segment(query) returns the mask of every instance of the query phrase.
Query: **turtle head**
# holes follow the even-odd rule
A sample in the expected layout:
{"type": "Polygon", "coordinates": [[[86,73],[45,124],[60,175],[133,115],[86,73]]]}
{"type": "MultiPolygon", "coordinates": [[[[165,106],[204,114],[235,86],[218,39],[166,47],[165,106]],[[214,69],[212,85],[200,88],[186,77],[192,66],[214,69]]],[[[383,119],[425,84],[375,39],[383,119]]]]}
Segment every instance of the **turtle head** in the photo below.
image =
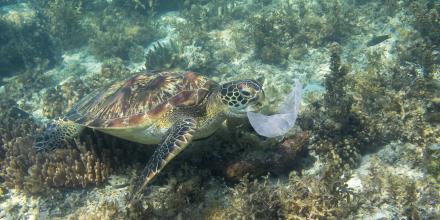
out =
{"type": "Polygon", "coordinates": [[[262,85],[262,80],[238,80],[223,84],[220,89],[220,94],[222,103],[228,106],[228,114],[232,116],[244,116],[248,108],[253,108],[261,106],[261,103],[264,98],[264,93],[262,85]]]}

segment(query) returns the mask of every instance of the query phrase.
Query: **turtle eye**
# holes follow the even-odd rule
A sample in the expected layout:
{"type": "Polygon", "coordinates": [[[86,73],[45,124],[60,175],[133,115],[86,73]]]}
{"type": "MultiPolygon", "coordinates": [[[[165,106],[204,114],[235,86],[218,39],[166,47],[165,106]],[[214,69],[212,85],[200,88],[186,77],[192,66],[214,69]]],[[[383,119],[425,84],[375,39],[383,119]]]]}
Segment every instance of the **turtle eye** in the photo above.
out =
{"type": "Polygon", "coordinates": [[[251,96],[251,93],[250,92],[245,90],[241,90],[241,94],[245,96],[251,96]]]}

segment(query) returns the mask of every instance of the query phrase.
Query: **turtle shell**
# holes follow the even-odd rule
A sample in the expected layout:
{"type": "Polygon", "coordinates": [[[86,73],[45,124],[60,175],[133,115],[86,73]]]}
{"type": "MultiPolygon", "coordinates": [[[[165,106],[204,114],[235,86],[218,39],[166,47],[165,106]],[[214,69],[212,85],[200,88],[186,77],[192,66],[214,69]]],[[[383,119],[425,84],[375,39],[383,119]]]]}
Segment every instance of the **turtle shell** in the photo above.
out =
{"type": "Polygon", "coordinates": [[[212,87],[216,83],[208,79],[193,72],[180,73],[166,72],[162,72],[153,75],[145,74],[138,74],[126,80],[115,83],[105,89],[97,91],[80,100],[72,110],[66,115],[66,119],[91,127],[122,127],[135,126],[143,122],[146,117],[154,117],[177,106],[190,106],[200,104],[210,92],[212,87]]]}

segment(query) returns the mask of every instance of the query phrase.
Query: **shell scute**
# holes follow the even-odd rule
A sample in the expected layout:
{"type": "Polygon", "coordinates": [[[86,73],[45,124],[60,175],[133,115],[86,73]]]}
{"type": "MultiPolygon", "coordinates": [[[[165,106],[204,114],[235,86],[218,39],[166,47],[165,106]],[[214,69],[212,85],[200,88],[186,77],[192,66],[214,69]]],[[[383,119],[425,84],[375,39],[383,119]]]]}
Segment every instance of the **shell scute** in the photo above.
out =
{"type": "Polygon", "coordinates": [[[181,74],[169,72],[163,72],[153,75],[149,75],[145,73],[136,75],[128,79],[114,84],[102,90],[93,93],[79,101],[77,105],[66,115],[66,118],[78,123],[93,127],[123,127],[140,123],[147,117],[154,117],[165,111],[177,106],[186,106],[199,104],[209,93],[214,82],[207,79],[192,72],[181,74]]]}

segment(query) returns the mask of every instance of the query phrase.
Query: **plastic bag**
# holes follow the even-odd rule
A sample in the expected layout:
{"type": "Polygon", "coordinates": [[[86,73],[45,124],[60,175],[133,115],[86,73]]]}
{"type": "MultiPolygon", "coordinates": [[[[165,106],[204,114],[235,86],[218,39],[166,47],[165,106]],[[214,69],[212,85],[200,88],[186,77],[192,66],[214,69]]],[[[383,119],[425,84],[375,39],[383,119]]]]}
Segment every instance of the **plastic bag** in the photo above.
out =
{"type": "Polygon", "coordinates": [[[247,111],[247,115],[250,122],[255,131],[260,135],[267,137],[274,137],[281,136],[287,133],[295,124],[297,118],[301,103],[301,92],[302,88],[300,82],[295,80],[295,85],[292,91],[289,93],[280,107],[279,114],[268,116],[258,113],[247,111]]]}

